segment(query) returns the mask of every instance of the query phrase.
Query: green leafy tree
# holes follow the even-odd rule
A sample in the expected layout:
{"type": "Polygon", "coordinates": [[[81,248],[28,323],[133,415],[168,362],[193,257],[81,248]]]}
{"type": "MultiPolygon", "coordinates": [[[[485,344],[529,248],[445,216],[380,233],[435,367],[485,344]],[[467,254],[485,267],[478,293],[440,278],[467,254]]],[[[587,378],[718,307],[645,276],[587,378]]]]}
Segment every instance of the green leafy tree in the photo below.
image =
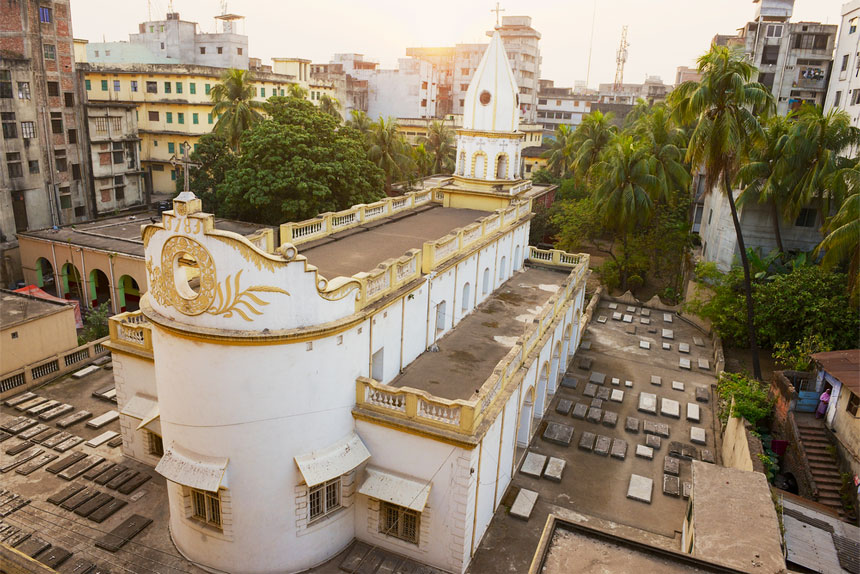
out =
{"type": "Polygon", "coordinates": [[[263,103],[254,100],[255,93],[253,72],[247,70],[229,69],[222,74],[219,83],[213,86],[210,92],[211,100],[214,104],[212,113],[218,118],[213,130],[227,141],[234,149],[238,149],[240,140],[244,132],[263,119],[262,113],[263,103]]]}
{"type": "Polygon", "coordinates": [[[574,132],[571,139],[574,152],[571,167],[576,177],[587,184],[591,181],[591,170],[599,162],[601,154],[609,145],[617,131],[616,127],[612,124],[613,114],[604,114],[599,111],[594,111],[584,117],[578,128],[574,132]]]}
{"type": "Polygon", "coordinates": [[[689,163],[704,169],[707,188],[713,189],[721,183],[727,197],[736,234],[744,276],[744,287],[747,310],[747,330],[755,378],[762,377],[755,331],[755,323],[751,280],[745,245],[732,187],[750,144],[765,137],[758,117],[775,109],[771,94],[763,85],[750,81],[756,71],[741,52],[714,45],[709,52],[698,59],[698,71],[702,77],[700,82],[685,82],[670,94],[670,102],[675,117],[680,125],[694,125],[685,159],[689,163]]]}
{"type": "Polygon", "coordinates": [[[725,423],[729,416],[746,419],[755,426],[760,421],[770,415],[774,402],[768,398],[768,388],[759,381],[738,373],[722,372],[717,385],[717,393],[721,400],[719,415],[721,422],[725,423]],[[729,412],[733,400],[734,408],[729,412]]]}
{"type": "Polygon", "coordinates": [[[632,132],[653,158],[653,173],[655,177],[655,198],[668,203],[673,203],[678,193],[688,191],[691,180],[689,169],[684,164],[684,154],[687,144],[687,138],[684,130],[677,126],[671,116],[670,110],[664,104],[657,104],[640,111],[638,119],[632,124],[632,132]]]}
{"type": "Polygon", "coordinates": [[[421,142],[433,159],[431,173],[438,174],[448,174],[453,173],[455,164],[456,143],[454,131],[443,122],[437,121],[433,121],[428,127],[428,135],[421,138],[421,142]]]}
{"type": "Polygon", "coordinates": [[[291,97],[273,97],[265,104],[269,119],[257,124],[246,133],[242,140],[242,151],[236,162],[236,166],[227,172],[224,182],[217,189],[223,212],[219,215],[265,224],[276,224],[313,217],[322,212],[342,210],[358,203],[369,203],[382,198],[383,173],[367,159],[362,139],[359,133],[347,127],[339,127],[333,117],[318,110],[311,102],[291,97]]]}
{"type": "Polygon", "coordinates": [[[854,298],[855,304],[857,296],[860,291],[860,276],[858,272],[860,268],[860,190],[846,198],[839,210],[826,224],[827,235],[816,249],[816,254],[823,252],[822,265],[827,270],[831,269],[839,263],[848,262],[849,290],[854,298]]]}
{"type": "MultiPolygon", "coordinates": [[[[197,163],[200,167],[192,168],[189,174],[189,187],[202,202],[205,211],[218,214],[222,213],[221,198],[217,192],[217,188],[225,179],[228,172],[236,166],[237,156],[226,141],[216,133],[210,133],[200,137],[190,157],[192,162],[197,163]]],[[[184,187],[184,176],[179,168],[176,180],[176,191],[181,192],[184,187]]]]}
{"type": "Polygon", "coordinates": [[[83,345],[89,342],[108,336],[109,332],[108,318],[112,315],[109,304],[104,303],[91,309],[85,316],[83,329],[78,337],[78,344],[83,345]]]}
{"type": "Polygon", "coordinates": [[[372,122],[369,117],[365,112],[358,110],[352,110],[350,113],[350,118],[346,120],[345,124],[359,132],[363,136],[367,136],[371,130],[372,122]]]}
{"type": "Polygon", "coordinates": [[[410,147],[397,130],[397,122],[395,118],[390,117],[386,119],[380,117],[378,121],[371,124],[371,128],[368,134],[368,141],[369,145],[367,153],[368,158],[378,167],[382,170],[385,176],[385,193],[391,195],[392,185],[395,180],[408,178],[416,170],[411,156],[410,147]]]}
{"type": "Polygon", "coordinates": [[[336,98],[332,97],[327,94],[323,94],[320,98],[320,102],[319,107],[320,111],[329,115],[336,119],[340,123],[342,119],[340,112],[341,107],[340,103],[336,98]]]}
{"type": "Polygon", "coordinates": [[[288,96],[291,97],[301,99],[307,99],[308,94],[308,90],[303,87],[299,84],[291,84],[288,88],[288,96]]]}
{"type": "Polygon", "coordinates": [[[555,132],[554,138],[549,141],[549,149],[543,152],[542,157],[547,159],[547,169],[554,176],[558,178],[565,178],[570,176],[573,165],[574,157],[574,144],[573,137],[574,131],[569,125],[559,125],[555,132]]]}
{"type": "Polygon", "coordinates": [[[416,167],[418,176],[423,177],[436,173],[434,170],[434,155],[427,150],[425,143],[422,143],[412,149],[412,159],[416,167]]]}

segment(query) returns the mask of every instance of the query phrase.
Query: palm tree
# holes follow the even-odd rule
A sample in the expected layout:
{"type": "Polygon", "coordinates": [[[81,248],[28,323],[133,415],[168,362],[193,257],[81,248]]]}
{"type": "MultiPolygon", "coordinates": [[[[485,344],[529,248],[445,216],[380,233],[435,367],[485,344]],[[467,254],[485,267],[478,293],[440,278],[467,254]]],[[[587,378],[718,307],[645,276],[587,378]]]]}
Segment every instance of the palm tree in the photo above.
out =
{"type": "Polygon", "coordinates": [[[620,234],[623,249],[620,270],[621,289],[627,289],[629,261],[628,236],[637,228],[647,223],[653,214],[654,202],[652,196],[658,189],[658,179],[652,172],[654,162],[647,149],[635,145],[632,137],[628,135],[618,135],[611,143],[607,149],[601,162],[593,166],[599,183],[594,192],[594,199],[599,213],[606,227],[614,230],[620,234]]]}
{"type": "Polygon", "coordinates": [[[587,184],[590,180],[591,167],[598,163],[601,152],[607,147],[617,130],[615,126],[611,124],[613,113],[604,114],[599,111],[594,111],[584,117],[579,126],[572,135],[572,146],[575,151],[573,156],[572,167],[575,174],[579,179],[587,184]]]}
{"type": "Polygon", "coordinates": [[[572,167],[573,159],[573,143],[574,131],[569,125],[559,125],[550,144],[550,148],[541,155],[548,160],[547,165],[550,172],[555,176],[564,178],[568,176],[572,167]]]}
{"type": "Polygon", "coordinates": [[[860,129],[851,125],[850,116],[843,110],[833,109],[825,113],[820,107],[806,104],[798,111],[796,123],[786,146],[787,155],[791,157],[791,166],[793,170],[793,186],[789,191],[784,213],[789,220],[794,220],[803,208],[817,200],[821,202],[822,213],[829,214],[832,199],[834,205],[841,205],[843,197],[835,197],[829,185],[831,178],[836,171],[849,165],[850,161],[841,154],[860,144],[860,129]]]}
{"type": "Polygon", "coordinates": [[[451,174],[454,170],[456,147],[454,131],[442,122],[438,121],[433,121],[428,127],[428,134],[420,139],[426,149],[432,156],[433,161],[432,166],[432,173],[436,174],[443,173],[451,174]]]}
{"type": "Polygon", "coordinates": [[[350,117],[345,123],[346,125],[355,129],[365,136],[370,132],[372,123],[373,123],[365,112],[358,110],[352,110],[350,113],[350,117]]]}
{"type": "Polygon", "coordinates": [[[786,202],[786,191],[791,186],[788,182],[792,173],[787,169],[785,149],[793,119],[783,116],[771,116],[764,124],[764,138],[756,143],[749,151],[748,161],[738,170],[737,183],[744,189],[738,198],[738,205],[754,202],[770,204],[771,212],[777,249],[781,253],[785,252],[781,237],[780,220],[783,216],[786,202]]]}
{"type": "Polygon", "coordinates": [[[439,173],[434,169],[435,161],[435,156],[427,148],[425,143],[421,143],[413,148],[412,149],[412,158],[416,167],[419,177],[423,177],[428,176],[434,173],[439,173]]]}
{"type": "Polygon", "coordinates": [[[262,102],[254,101],[255,89],[253,85],[254,77],[253,73],[247,70],[229,69],[222,74],[220,81],[211,89],[210,96],[214,104],[212,112],[218,119],[213,131],[228,141],[234,150],[238,150],[241,137],[244,131],[248,129],[263,118],[261,111],[264,107],[262,102]]]}
{"type": "Polygon", "coordinates": [[[815,256],[823,251],[822,266],[828,269],[843,261],[848,260],[849,289],[855,299],[860,291],[860,159],[855,159],[852,166],[840,170],[833,175],[831,189],[837,189],[836,193],[845,192],[847,196],[837,213],[825,224],[826,236],[816,249],[815,256]]]}
{"type": "Polygon", "coordinates": [[[698,60],[698,71],[702,76],[700,82],[684,82],[669,95],[675,118],[683,125],[694,125],[685,159],[692,165],[704,167],[706,184],[710,190],[722,183],[730,207],[743,269],[747,312],[747,325],[754,375],[758,380],[762,378],[756,338],[750,269],[734,196],[732,189],[735,178],[750,144],[765,137],[757,115],[770,113],[775,107],[769,91],[759,83],[750,81],[756,70],[744,57],[743,53],[715,45],[698,60]]]}
{"type": "Polygon", "coordinates": [[[307,97],[308,91],[299,84],[291,84],[288,88],[288,96],[301,99],[306,99],[307,97]]]}
{"type": "Polygon", "coordinates": [[[319,107],[320,111],[333,117],[340,123],[342,119],[340,112],[340,103],[337,99],[326,94],[322,94],[319,101],[320,101],[319,107]]]}
{"type": "Polygon", "coordinates": [[[669,109],[663,104],[656,104],[642,111],[632,126],[632,131],[646,147],[652,158],[656,183],[655,198],[673,205],[676,193],[688,191],[691,179],[688,167],[684,165],[684,153],[687,146],[687,135],[673,120],[669,109]]]}
{"type": "Polygon", "coordinates": [[[392,117],[385,119],[380,117],[378,121],[371,124],[368,136],[368,158],[385,172],[385,193],[391,196],[392,184],[395,178],[408,177],[414,170],[414,166],[411,156],[409,145],[397,131],[397,120],[392,117]]]}

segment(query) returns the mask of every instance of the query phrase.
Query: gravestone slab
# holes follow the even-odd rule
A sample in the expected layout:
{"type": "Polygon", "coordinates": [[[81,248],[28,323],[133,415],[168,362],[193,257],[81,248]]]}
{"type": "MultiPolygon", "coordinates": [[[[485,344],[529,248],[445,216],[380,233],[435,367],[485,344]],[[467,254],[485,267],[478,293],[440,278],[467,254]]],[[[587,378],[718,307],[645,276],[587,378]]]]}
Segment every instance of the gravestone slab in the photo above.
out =
{"type": "Polygon", "coordinates": [[[16,547],[18,546],[31,537],[31,533],[17,529],[16,532],[5,539],[4,542],[7,546],[16,547]]]}
{"type": "Polygon", "coordinates": [[[673,319],[672,314],[668,313],[664,313],[663,316],[663,321],[667,323],[672,323],[673,321],[673,319]]]}
{"type": "Polygon", "coordinates": [[[72,556],[72,552],[60,547],[55,546],[43,552],[38,556],[37,560],[50,568],[55,570],[58,567],[72,556]]]}
{"type": "Polygon", "coordinates": [[[680,462],[678,458],[668,456],[664,458],[663,470],[664,474],[679,476],[680,470],[680,462]]]}
{"type": "Polygon", "coordinates": [[[11,461],[5,458],[0,465],[0,473],[6,473],[36,457],[37,456],[44,453],[44,449],[35,446],[32,447],[20,453],[13,459],[11,461]]]}
{"type": "Polygon", "coordinates": [[[586,350],[586,351],[591,349],[592,343],[590,340],[586,340],[581,342],[580,347],[581,350],[586,350]]]}
{"type": "Polygon", "coordinates": [[[684,353],[688,354],[690,351],[690,347],[688,343],[679,343],[678,345],[678,349],[680,353],[684,353]]]}
{"type": "Polygon", "coordinates": [[[649,327],[646,331],[650,334],[655,334],[657,333],[657,329],[653,327],[649,327]]]}
{"type": "Polygon", "coordinates": [[[661,403],[661,415],[673,418],[680,418],[680,406],[679,402],[671,399],[662,398],[661,403]]]}
{"type": "Polygon", "coordinates": [[[521,488],[509,512],[511,516],[523,520],[528,520],[538,499],[538,493],[530,490],[521,488]]]}
{"type": "Polygon", "coordinates": [[[625,329],[625,333],[629,334],[630,335],[635,335],[636,333],[636,326],[634,325],[628,325],[625,329]]]}
{"type": "Polygon", "coordinates": [[[40,455],[21,466],[16,469],[17,474],[25,475],[25,476],[30,474],[36,470],[58,458],[59,455],[57,455],[50,453],[40,455]]]}
{"type": "Polygon", "coordinates": [[[698,449],[694,446],[689,444],[682,444],[682,458],[690,460],[695,460],[699,458],[699,453],[698,449]]]}
{"type": "Polygon", "coordinates": [[[701,460],[706,463],[715,464],[715,459],[713,451],[709,449],[702,449],[701,454],[701,460]]]}
{"type": "Polygon", "coordinates": [[[654,449],[645,445],[637,444],[635,454],[635,456],[649,460],[652,460],[654,455],[654,449]]]}
{"type": "Polygon", "coordinates": [[[633,386],[633,381],[627,380],[625,382],[625,387],[632,388],[633,386]]]}
{"type": "Polygon", "coordinates": [[[656,414],[657,410],[657,399],[656,394],[643,392],[640,392],[637,410],[651,414],[656,414]]]}
{"type": "Polygon", "coordinates": [[[608,305],[608,307],[609,309],[614,310],[618,309],[618,304],[613,302],[608,305]]]}
{"type": "Polygon", "coordinates": [[[668,424],[664,423],[659,423],[659,421],[656,425],[656,435],[664,438],[668,438],[670,433],[670,428],[668,424]]]}
{"type": "Polygon", "coordinates": [[[627,498],[643,502],[650,504],[652,495],[653,485],[653,480],[643,476],[632,474],[630,480],[627,493],[627,498]]]}
{"type": "Polygon", "coordinates": [[[96,523],[101,523],[115,513],[127,505],[126,501],[119,499],[114,499],[98,509],[87,517],[90,520],[96,523]]]}
{"type": "Polygon", "coordinates": [[[638,434],[640,427],[640,422],[638,418],[627,416],[625,424],[625,431],[632,433],[638,434]]]}
{"type": "Polygon", "coordinates": [[[693,341],[696,346],[703,347],[705,346],[702,338],[697,336],[693,336],[693,341]]]}
{"type": "Polygon", "coordinates": [[[73,436],[54,447],[54,451],[55,450],[62,453],[67,451],[82,443],[84,439],[79,437],[73,436]]]}
{"type": "Polygon", "coordinates": [[[665,495],[677,497],[680,495],[680,484],[679,477],[666,474],[664,474],[663,479],[663,492],[665,495]]]}
{"type": "Polygon", "coordinates": [[[698,427],[691,427],[690,432],[690,441],[695,444],[706,444],[706,433],[704,428],[698,427]]]}
{"type": "Polygon", "coordinates": [[[61,432],[43,441],[42,444],[49,448],[53,448],[74,436],[68,432],[61,432]]]}
{"type": "Polygon", "coordinates": [[[650,447],[656,450],[660,448],[662,441],[661,437],[651,434],[647,434],[645,444],[650,447]]]}
{"type": "Polygon", "coordinates": [[[646,325],[650,325],[650,319],[645,317],[641,317],[639,321],[640,321],[641,324],[646,325]]]}
{"type": "Polygon", "coordinates": [[[620,385],[620,379],[616,377],[613,377],[611,380],[611,384],[614,386],[616,386],[620,385]]]}
{"type": "Polygon", "coordinates": [[[84,368],[72,374],[72,378],[78,379],[82,378],[98,370],[99,370],[99,366],[91,365],[84,368]]]}
{"type": "Polygon", "coordinates": [[[587,413],[588,409],[588,405],[585,403],[579,403],[574,406],[572,413],[572,417],[578,419],[584,419],[587,413]]]}
{"type": "Polygon", "coordinates": [[[662,329],[662,334],[661,332],[662,338],[663,338],[671,340],[674,339],[674,334],[673,330],[669,329],[662,329]]]}
{"type": "Polygon", "coordinates": [[[79,410],[72,414],[65,417],[56,422],[59,428],[67,428],[82,421],[87,419],[92,416],[91,412],[84,410],[79,410]]]}
{"type": "Polygon", "coordinates": [[[662,384],[662,378],[659,376],[655,375],[651,375],[650,380],[650,381],[652,385],[661,386],[662,384]]]}
{"type": "Polygon", "coordinates": [[[678,391],[683,391],[685,390],[685,386],[683,382],[677,381],[673,381],[672,384],[672,389],[678,391]]]}
{"type": "Polygon", "coordinates": [[[94,570],[96,567],[94,563],[82,558],[74,558],[61,570],[62,574],[95,574],[94,570]]]}
{"type": "Polygon", "coordinates": [[[688,481],[684,481],[682,486],[683,498],[685,499],[689,499],[691,493],[692,487],[692,483],[688,481]]]}
{"type": "Polygon", "coordinates": [[[16,546],[16,550],[32,558],[51,547],[51,543],[45,541],[36,537],[31,537],[16,546]]]}
{"type": "Polygon", "coordinates": [[[590,375],[589,382],[597,385],[601,385],[605,384],[606,374],[594,371],[590,375]]]}
{"type": "Polygon", "coordinates": [[[97,429],[102,427],[118,419],[120,414],[115,410],[111,410],[93,419],[89,420],[86,424],[86,426],[97,429]]]}
{"type": "Polygon", "coordinates": [[[562,459],[554,457],[550,457],[544,471],[544,478],[556,482],[561,482],[563,472],[566,465],[566,461],[562,459]]]}
{"type": "Polygon", "coordinates": [[[122,445],[122,437],[121,435],[111,440],[106,444],[110,447],[114,448],[122,445]]]}
{"type": "Polygon", "coordinates": [[[640,340],[639,343],[639,347],[646,350],[650,350],[650,342],[644,340],[640,340]]]}
{"type": "Polygon", "coordinates": [[[599,315],[597,319],[597,322],[601,324],[605,324],[607,321],[607,317],[603,315],[599,315]]]}
{"type": "Polygon", "coordinates": [[[616,426],[618,417],[617,413],[610,411],[605,411],[603,417],[602,424],[605,426],[614,428],[616,426]]]}
{"type": "Polygon", "coordinates": [[[684,458],[683,451],[683,444],[678,441],[671,441],[668,446],[668,452],[669,456],[672,456],[680,458],[684,458]]]}
{"type": "Polygon", "coordinates": [[[695,422],[700,422],[700,408],[698,404],[692,403],[687,403],[686,419],[695,422]]]}
{"type": "MultiPolygon", "coordinates": [[[[106,486],[111,489],[116,490],[125,483],[130,480],[138,474],[138,471],[131,469],[126,469],[107,482],[106,486]]],[[[100,475],[99,480],[95,481],[99,485],[101,477],[100,475]]]]}
{"type": "Polygon", "coordinates": [[[603,456],[607,456],[611,449],[612,438],[602,435],[598,435],[594,446],[593,453],[603,456]]]}
{"type": "Polygon", "coordinates": [[[99,493],[97,490],[89,488],[85,488],[59,505],[60,507],[67,510],[73,510],[82,504],[96,497],[99,493]]]}
{"type": "Polygon", "coordinates": [[[561,386],[568,389],[574,390],[577,388],[578,382],[576,378],[568,376],[564,376],[561,382],[561,386]]]}
{"type": "Polygon", "coordinates": [[[587,421],[595,424],[599,423],[602,419],[602,411],[600,408],[592,407],[588,410],[586,418],[587,421]]]}
{"type": "Polygon", "coordinates": [[[78,493],[84,489],[84,486],[75,484],[71,484],[65,488],[48,498],[47,501],[58,506],[60,504],[72,496],[78,493]]]}
{"type": "Polygon", "coordinates": [[[22,432],[38,424],[36,420],[28,418],[10,427],[6,430],[12,434],[17,434],[22,432]]]}
{"type": "Polygon", "coordinates": [[[66,480],[72,480],[83,474],[94,467],[105,461],[104,457],[94,455],[81,460],[59,473],[58,476],[66,480]]]}
{"type": "Polygon", "coordinates": [[[662,349],[665,350],[670,351],[671,349],[671,344],[666,342],[662,342],[662,349]]]}
{"type": "Polygon", "coordinates": [[[117,437],[119,433],[115,431],[107,431],[91,439],[85,443],[87,446],[94,447],[98,447],[112,439],[117,437]]]}
{"type": "Polygon", "coordinates": [[[611,454],[610,452],[611,457],[623,460],[626,458],[627,451],[628,445],[626,441],[619,438],[617,438],[612,440],[611,454]]]}
{"type": "Polygon", "coordinates": [[[85,479],[89,480],[93,480],[106,471],[114,467],[116,465],[110,461],[105,461],[97,466],[92,468],[83,475],[85,479]]]}
{"type": "Polygon", "coordinates": [[[626,310],[628,313],[635,313],[637,312],[637,308],[633,306],[628,306],[627,305],[626,310]]]}
{"type": "Polygon", "coordinates": [[[657,423],[646,419],[643,423],[643,430],[645,434],[657,434],[657,423]]]}
{"type": "Polygon", "coordinates": [[[0,431],[0,443],[1,443],[7,440],[13,436],[13,435],[5,431],[1,430],[0,431]]]}
{"type": "Polygon", "coordinates": [[[578,445],[578,447],[583,450],[589,451],[593,450],[594,444],[597,436],[593,433],[587,431],[582,433],[578,445]]]}
{"type": "Polygon", "coordinates": [[[530,451],[528,452],[519,472],[521,473],[536,478],[540,478],[547,461],[547,457],[530,451]]]}
{"type": "Polygon", "coordinates": [[[709,403],[710,393],[709,388],[701,386],[697,386],[695,391],[696,395],[696,401],[698,402],[709,403]]]}
{"type": "Polygon", "coordinates": [[[32,416],[36,416],[53,408],[60,405],[60,401],[54,400],[49,400],[35,407],[30,408],[26,411],[28,415],[32,416]]]}
{"type": "Polygon", "coordinates": [[[571,409],[573,405],[572,401],[567,399],[560,399],[556,406],[556,412],[562,414],[566,416],[569,414],[571,409]]]}
{"type": "Polygon", "coordinates": [[[699,358],[698,361],[698,368],[702,370],[708,370],[709,372],[710,368],[709,362],[707,359],[699,358]]]}
{"type": "Polygon", "coordinates": [[[80,452],[76,452],[68,455],[47,467],[46,470],[51,473],[58,473],[64,470],[70,466],[87,457],[86,453],[80,452]]]}
{"type": "Polygon", "coordinates": [[[689,359],[685,358],[680,358],[679,361],[679,366],[681,369],[690,370],[691,368],[691,362],[689,359]]]}
{"type": "Polygon", "coordinates": [[[16,409],[20,411],[25,411],[31,408],[48,401],[48,399],[44,397],[36,396],[36,397],[15,406],[15,410],[16,409]]]}
{"type": "Polygon", "coordinates": [[[578,363],[578,368],[582,370],[586,370],[586,371],[590,370],[593,362],[592,358],[586,357],[582,357],[578,363]]]}
{"type": "Polygon", "coordinates": [[[30,400],[36,397],[36,394],[32,392],[26,392],[15,396],[5,401],[5,405],[12,407],[30,400]]]}
{"type": "Polygon", "coordinates": [[[624,397],[624,391],[619,389],[613,389],[610,395],[610,400],[614,402],[622,402],[624,397]]]}
{"type": "Polygon", "coordinates": [[[6,448],[5,453],[12,456],[16,455],[34,446],[34,443],[27,441],[23,441],[19,443],[6,448]]]}
{"type": "Polygon", "coordinates": [[[33,442],[41,443],[48,439],[52,438],[61,432],[57,429],[53,429],[49,428],[33,438],[33,442]]]}
{"type": "Polygon", "coordinates": [[[604,401],[609,400],[610,393],[610,389],[602,387],[600,388],[599,388],[597,392],[596,397],[597,398],[604,401]]]}
{"type": "Polygon", "coordinates": [[[569,446],[574,433],[574,427],[560,423],[550,422],[542,435],[543,439],[549,442],[563,446],[569,446]]]}
{"type": "Polygon", "coordinates": [[[133,515],[109,533],[96,541],[95,545],[110,552],[115,552],[118,550],[150,524],[153,523],[151,519],[138,515],[133,515]]]}
{"type": "Polygon", "coordinates": [[[621,321],[623,317],[622,313],[618,312],[613,312],[612,315],[612,319],[617,321],[621,321]]]}
{"type": "Polygon", "coordinates": [[[647,308],[641,308],[640,313],[641,315],[646,317],[650,317],[651,313],[651,310],[647,308]]]}
{"type": "Polygon", "coordinates": [[[623,317],[623,322],[628,323],[632,323],[633,319],[632,315],[628,314],[624,314],[623,317]]]}
{"type": "Polygon", "coordinates": [[[78,514],[79,516],[86,517],[93,513],[96,510],[114,499],[114,497],[106,493],[99,493],[98,495],[74,510],[75,514],[78,514]]]}
{"type": "Polygon", "coordinates": [[[597,385],[591,383],[587,383],[582,394],[586,397],[592,398],[596,396],[597,392],[597,385]]]}
{"type": "Polygon", "coordinates": [[[603,400],[598,398],[593,398],[590,403],[590,407],[599,408],[603,409],[603,405],[604,401],[603,400]]]}

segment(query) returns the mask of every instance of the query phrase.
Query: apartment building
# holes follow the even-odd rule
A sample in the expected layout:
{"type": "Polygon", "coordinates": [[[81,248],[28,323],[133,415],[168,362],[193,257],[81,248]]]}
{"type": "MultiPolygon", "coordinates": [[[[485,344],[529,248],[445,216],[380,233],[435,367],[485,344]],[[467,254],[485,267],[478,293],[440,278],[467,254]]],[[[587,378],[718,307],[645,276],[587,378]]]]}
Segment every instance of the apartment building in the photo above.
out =
{"type": "Polygon", "coordinates": [[[860,126],[860,53],[860,32],[857,27],[860,22],[860,0],[854,0],[842,5],[842,17],[833,60],[836,68],[831,74],[825,104],[825,110],[835,109],[844,110],[850,115],[853,125],[860,126]]]}
{"type": "Polygon", "coordinates": [[[574,129],[581,123],[583,117],[591,112],[591,107],[596,97],[577,94],[575,88],[563,87],[556,87],[553,81],[542,79],[539,85],[537,121],[542,127],[546,136],[551,138],[560,125],[566,125],[574,129]]]}

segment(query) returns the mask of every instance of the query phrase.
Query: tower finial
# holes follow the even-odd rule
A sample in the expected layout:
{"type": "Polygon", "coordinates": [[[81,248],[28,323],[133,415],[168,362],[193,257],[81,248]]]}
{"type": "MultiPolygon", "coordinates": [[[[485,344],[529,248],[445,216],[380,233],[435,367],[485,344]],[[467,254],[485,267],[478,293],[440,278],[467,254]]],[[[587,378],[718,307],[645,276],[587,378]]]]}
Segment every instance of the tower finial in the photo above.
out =
{"type": "Polygon", "coordinates": [[[496,13],[496,24],[495,28],[498,29],[500,26],[500,12],[505,11],[505,9],[500,8],[500,4],[497,0],[495,9],[491,9],[490,11],[496,13]]]}

